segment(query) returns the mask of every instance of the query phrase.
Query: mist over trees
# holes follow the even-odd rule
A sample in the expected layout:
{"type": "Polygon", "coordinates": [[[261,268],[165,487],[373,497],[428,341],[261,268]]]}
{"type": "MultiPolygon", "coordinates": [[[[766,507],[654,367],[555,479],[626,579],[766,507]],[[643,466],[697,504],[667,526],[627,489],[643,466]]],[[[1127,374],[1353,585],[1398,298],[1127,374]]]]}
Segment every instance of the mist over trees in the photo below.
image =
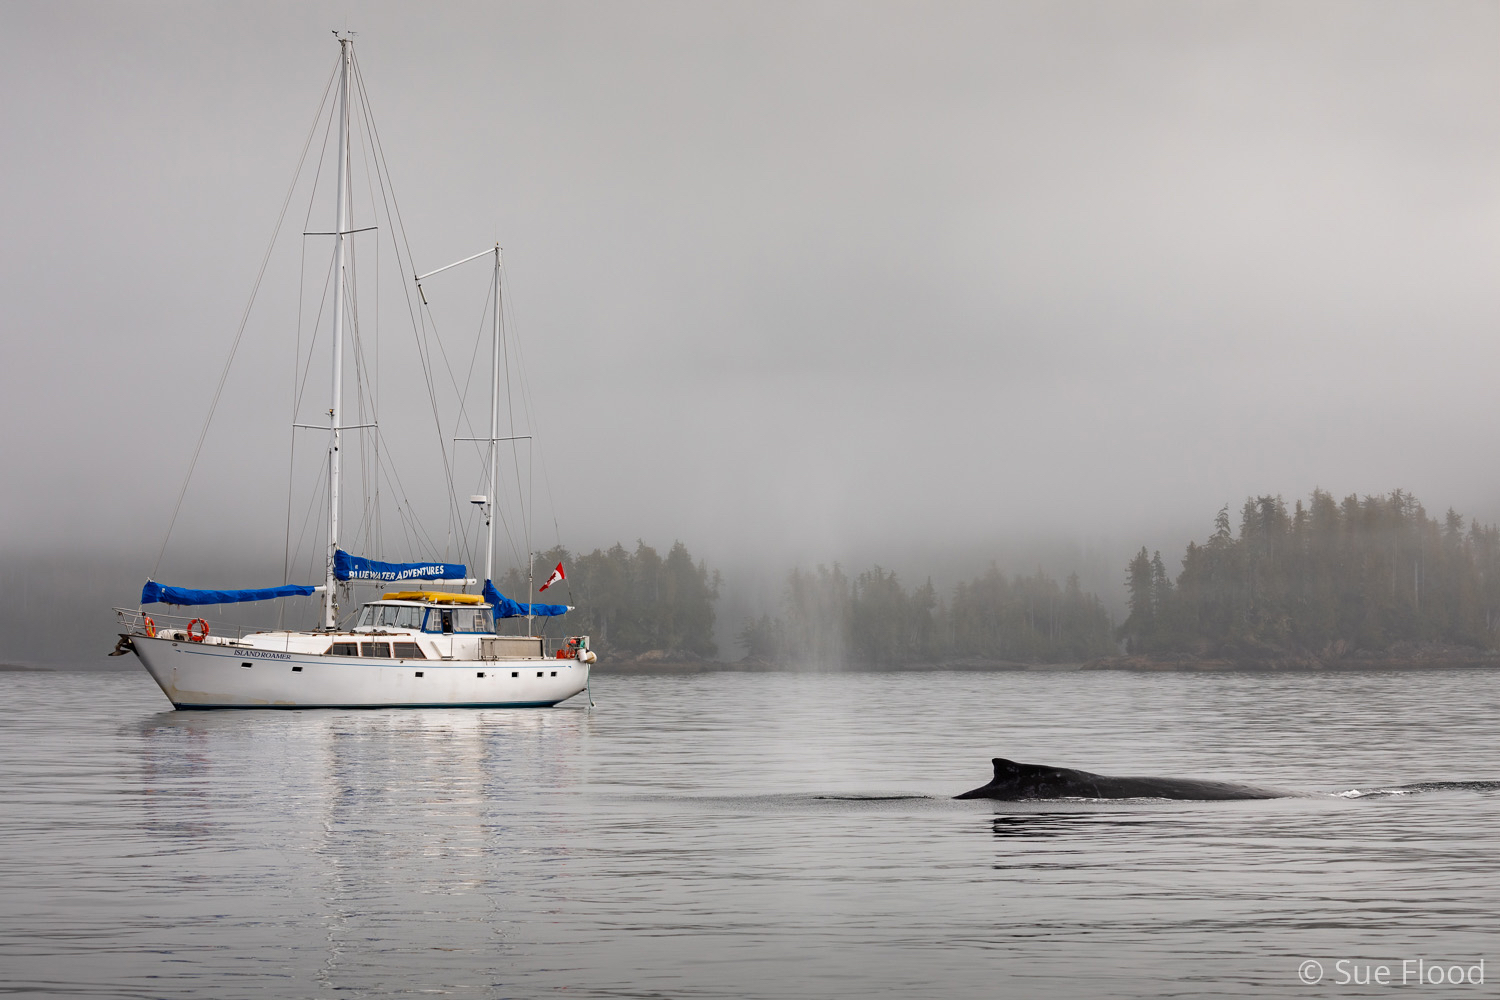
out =
{"type": "MultiPolygon", "coordinates": [[[[1127,615],[1117,630],[1103,604],[1072,574],[1060,582],[1043,572],[1011,576],[995,566],[942,592],[928,579],[912,585],[880,565],[852,575],[837,564],[787,572],[775,610],[742,621],[732,649],[721,649],[714,639],[722,577],[677,541],[664,553],[642,542],[577,555],[560,546],[538,554],[533,582],[513,567],[495,582],[510,597],[575,605],[564,619],[537,619],[534,626],[552,634],[589,634],[601,655],[630,659],[659,651],[665,660],[738,659],[791,666],[894,666],[968,660],[1044,663],[1087,661],[1125,650],[1133,654],[1236,660],[1343,657],[1354,652],[1406,656],[1414,645],[1500,650],[1500,529],[1449,511],[1435,518],[1408,492],[1342,498],[1317,490],[1289,507],[1279,495],[1248,498],[1235,519],[1227,506],[1219,511],[1208,539],[1189,543],[1177,565],[1143,547],[1126,568],[1127,615]],[[560,561],[568,578],[538,597],[533,588],[560,561]]],[[[0,656],[8,662],[95,661],[112,647],[116,628],[110,606],[134,606],[144,574],[144,555],[92,555],[86,564],[62,563],[48,552],[0,559],[0,656]]],[[[274,578],[282,569],[268,556],[235,560],[229,573],[220,554],[204,549],[201,557],[176,560],[172,581],[246,587],[274,578]]],[[[275,605],[215,608],[215,625],[307,626],[316,608],[312,599],[288,599],[275,605]]],[[[511,619],[500,630],[513,633],[524,626],[511,619]]]]}
{"type": "Polygon", "coordinates": [[[1384,651],[1399,643],[1440,643],[1494,649],[1500,618],[1500,529],[1466,520],[1451,508],[1440,518],[1430,517],[1418,499],[1406,492],[1342,499],[1316,489],[1306,504],[1299,500],[1289,512],[1281,496],[1247,498],[1241,510],[1238,538],[1232,532],[1228,506],[1219,511],[1212,536],[1204,543],[1189,542],[1174,580],[1160,556],[1143,548],[1127,567],[1129,615],[1118,631],[1132,652],[1234,657],[1277,651],[1384,651]]]}
{"type": "MultiPolygon", "coordinates": [[[[632,552],[618,543],[609,549],[574,555],[561,545],[537,555],[538,579],[543,579],[558,562],[564,565],[567,579],[530,600],[575,605],[575,609],[559,621],[567,634],[588,634],[600,655],[643,653],[656,650],[708,658],[718,653],[713,634],[720,576],[700,561],[695,563],[685,545],[676,541],[665,557],[640,541],[632,552]]],[[[500,591],[523,603],[530,588],[522,570],[513,568],[495,582],[500,591]]],[[[515,631],[502,620],[501,631],[515,631]]],[[[547,619],[536,619],[539,626],[547,626],[547,619]]]]}
{"type": "Polygon", "coordinates": [[[980,577],[957,585],[945,600],[928,580],[908,591],[895,574],[876,566],[851,579],[837,565],[809,571],[794,568],[786,577],[780,615],[747,620],[737,638],[749,658],[784,664],[834,666],[849,662],[878,667],[959,659],[1005,660],[1029,662],[1071,662],[1107,655],[1115,650],[1111,619],[1096,596],[1082,591],[1075,573],[1062,586],[1039,570],[1034,575],[1008,577],[994,567],[980,577]]]}

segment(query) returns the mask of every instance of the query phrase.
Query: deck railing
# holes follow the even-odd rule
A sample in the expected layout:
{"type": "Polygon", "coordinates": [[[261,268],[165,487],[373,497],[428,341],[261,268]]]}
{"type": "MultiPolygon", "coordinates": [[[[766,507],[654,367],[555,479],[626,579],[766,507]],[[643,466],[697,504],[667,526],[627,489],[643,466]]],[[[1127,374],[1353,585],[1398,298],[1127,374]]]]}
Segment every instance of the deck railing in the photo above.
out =
{"type": "Polygon", "coordinates": [[[151,620],[158,635],[167,632],[186,632],[189,625],[196,621],[203,621],[208,627],[211,635],[232,637],[238,639],[250,633],[266,631],[265,627],[211,620],[199,615],[182,615],[148,612],[142,610],[116,607],[112,609],[122,632],[146,632],[146,618],[151,620]]]}
{"type": "MultiPolygon", "coordinates": [[[[189,625],[195,621],[202,621],[209,626],[209,635],[239,639],[250,634],[268,631],[266,627],[211,620],[198,615],[183,615],[149,612],[138,609],[116,607],[112,609],[116,615],[119,631],[127,633],[146,633],[146,618],[151,618],[157,636],[173,632],[187,633],[189,625]]],[[[567,648],[568,639],[551,639],[543,637],[543,657],[554,658],[558,650],[567,648]]],[[[587,649],[587,637],[584,642],[587,649]]]]}

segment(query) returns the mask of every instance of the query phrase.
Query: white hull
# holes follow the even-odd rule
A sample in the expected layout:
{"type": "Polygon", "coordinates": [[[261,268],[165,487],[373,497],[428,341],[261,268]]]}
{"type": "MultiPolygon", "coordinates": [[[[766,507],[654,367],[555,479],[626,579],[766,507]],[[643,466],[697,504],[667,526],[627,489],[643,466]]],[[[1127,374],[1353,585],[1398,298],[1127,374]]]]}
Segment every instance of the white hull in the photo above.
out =
{"type": "Polygon", "coordinates": [[[487,660],[373,659],[226,646],[135,635],[130,638],[136,655],[176,708],[492,707],[542,707],[554,705],[586,690],[590,666],[575,659],[536,658],[487,660]]]}

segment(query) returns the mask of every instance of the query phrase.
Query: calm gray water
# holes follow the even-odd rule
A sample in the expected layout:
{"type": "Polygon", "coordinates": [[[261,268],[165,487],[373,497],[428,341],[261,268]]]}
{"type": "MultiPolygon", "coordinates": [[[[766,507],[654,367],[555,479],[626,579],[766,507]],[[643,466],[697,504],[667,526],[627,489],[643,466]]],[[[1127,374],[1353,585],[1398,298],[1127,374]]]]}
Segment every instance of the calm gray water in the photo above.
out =
{"type": "Polygon", "coordinates": [[[1107,772],[1217,777],[1326,793],[1423,780],[1500,779],[1500,673],[1480,671],[1259,675],[1083,673],[896,673],[613,676],[602,670],[594,688],[599,706],[516,711],[173,712],[145,674],[0,674],[0,988],[12,993],[121,997],[258,997],[454,995],[478,997],[926,997],[1389,996],[1394,986],[1339,984],[1383,963],[1396,984],[1408,959],[1406,996],[1495,996],[1500,978],[1499,794],[1474,791],[1220,803],[1008,804],[945,798],[987,781],[995,754],[1107,772]],[[1486,985],[1415,985],[1416,960],[1468,969],[1485,959],[1486,985]],[[1306,958],[1326,968],[1317,987],[1297,980],[1306,958]]]}

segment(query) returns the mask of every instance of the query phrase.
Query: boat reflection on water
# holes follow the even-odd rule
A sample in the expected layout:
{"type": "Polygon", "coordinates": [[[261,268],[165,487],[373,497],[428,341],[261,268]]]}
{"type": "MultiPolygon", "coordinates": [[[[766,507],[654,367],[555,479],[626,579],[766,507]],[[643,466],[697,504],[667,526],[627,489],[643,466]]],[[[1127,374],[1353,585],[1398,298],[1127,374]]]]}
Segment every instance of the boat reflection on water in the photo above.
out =
{"type": "MultiPolygon", "coordinates": [[[[346,985],[362,979],[374,948],[388,952],[490,949],[505,935],[507,890],[520,867],[565,865],[576,836],[560,837],[556,817],[541,830],[534,808],[520,808],[518,799],[582,784],[591,716],[582,710],[441,710],[164,712],[138,725],[142,839],[187,862],[195,876],[241,883],[285,922],[321,924],[324,934],[297,943],[304,964],[317,963],[328,982],[346,985]]],[[[222,914],[196,914],[189,896],[172,903],[181,917],[223,924],[222,914]]],[[[235,930],[255,938],[262,933],[249,926],[235,930]]]]}
{"type": "MultiPolygon", "coordinates": [[[[288,822],[314,808],[318,825],[336,823],[346,812],[385,807],[419,810],[414,816],[463,816],[468,809],[476,822],[484,821],[484,812],[502,806],[513,788],[572,784],[578,777],[577,753],[589,724],[587,713],[564,711],[435,709],[431,710],[262,712],[163,712],[140,724],[145,801],[164,795],[213,798],[215,791],[236,803],[265,797],[288,822]]],[[[222,811],[226,801],[210,803],[222,811]]]]}

